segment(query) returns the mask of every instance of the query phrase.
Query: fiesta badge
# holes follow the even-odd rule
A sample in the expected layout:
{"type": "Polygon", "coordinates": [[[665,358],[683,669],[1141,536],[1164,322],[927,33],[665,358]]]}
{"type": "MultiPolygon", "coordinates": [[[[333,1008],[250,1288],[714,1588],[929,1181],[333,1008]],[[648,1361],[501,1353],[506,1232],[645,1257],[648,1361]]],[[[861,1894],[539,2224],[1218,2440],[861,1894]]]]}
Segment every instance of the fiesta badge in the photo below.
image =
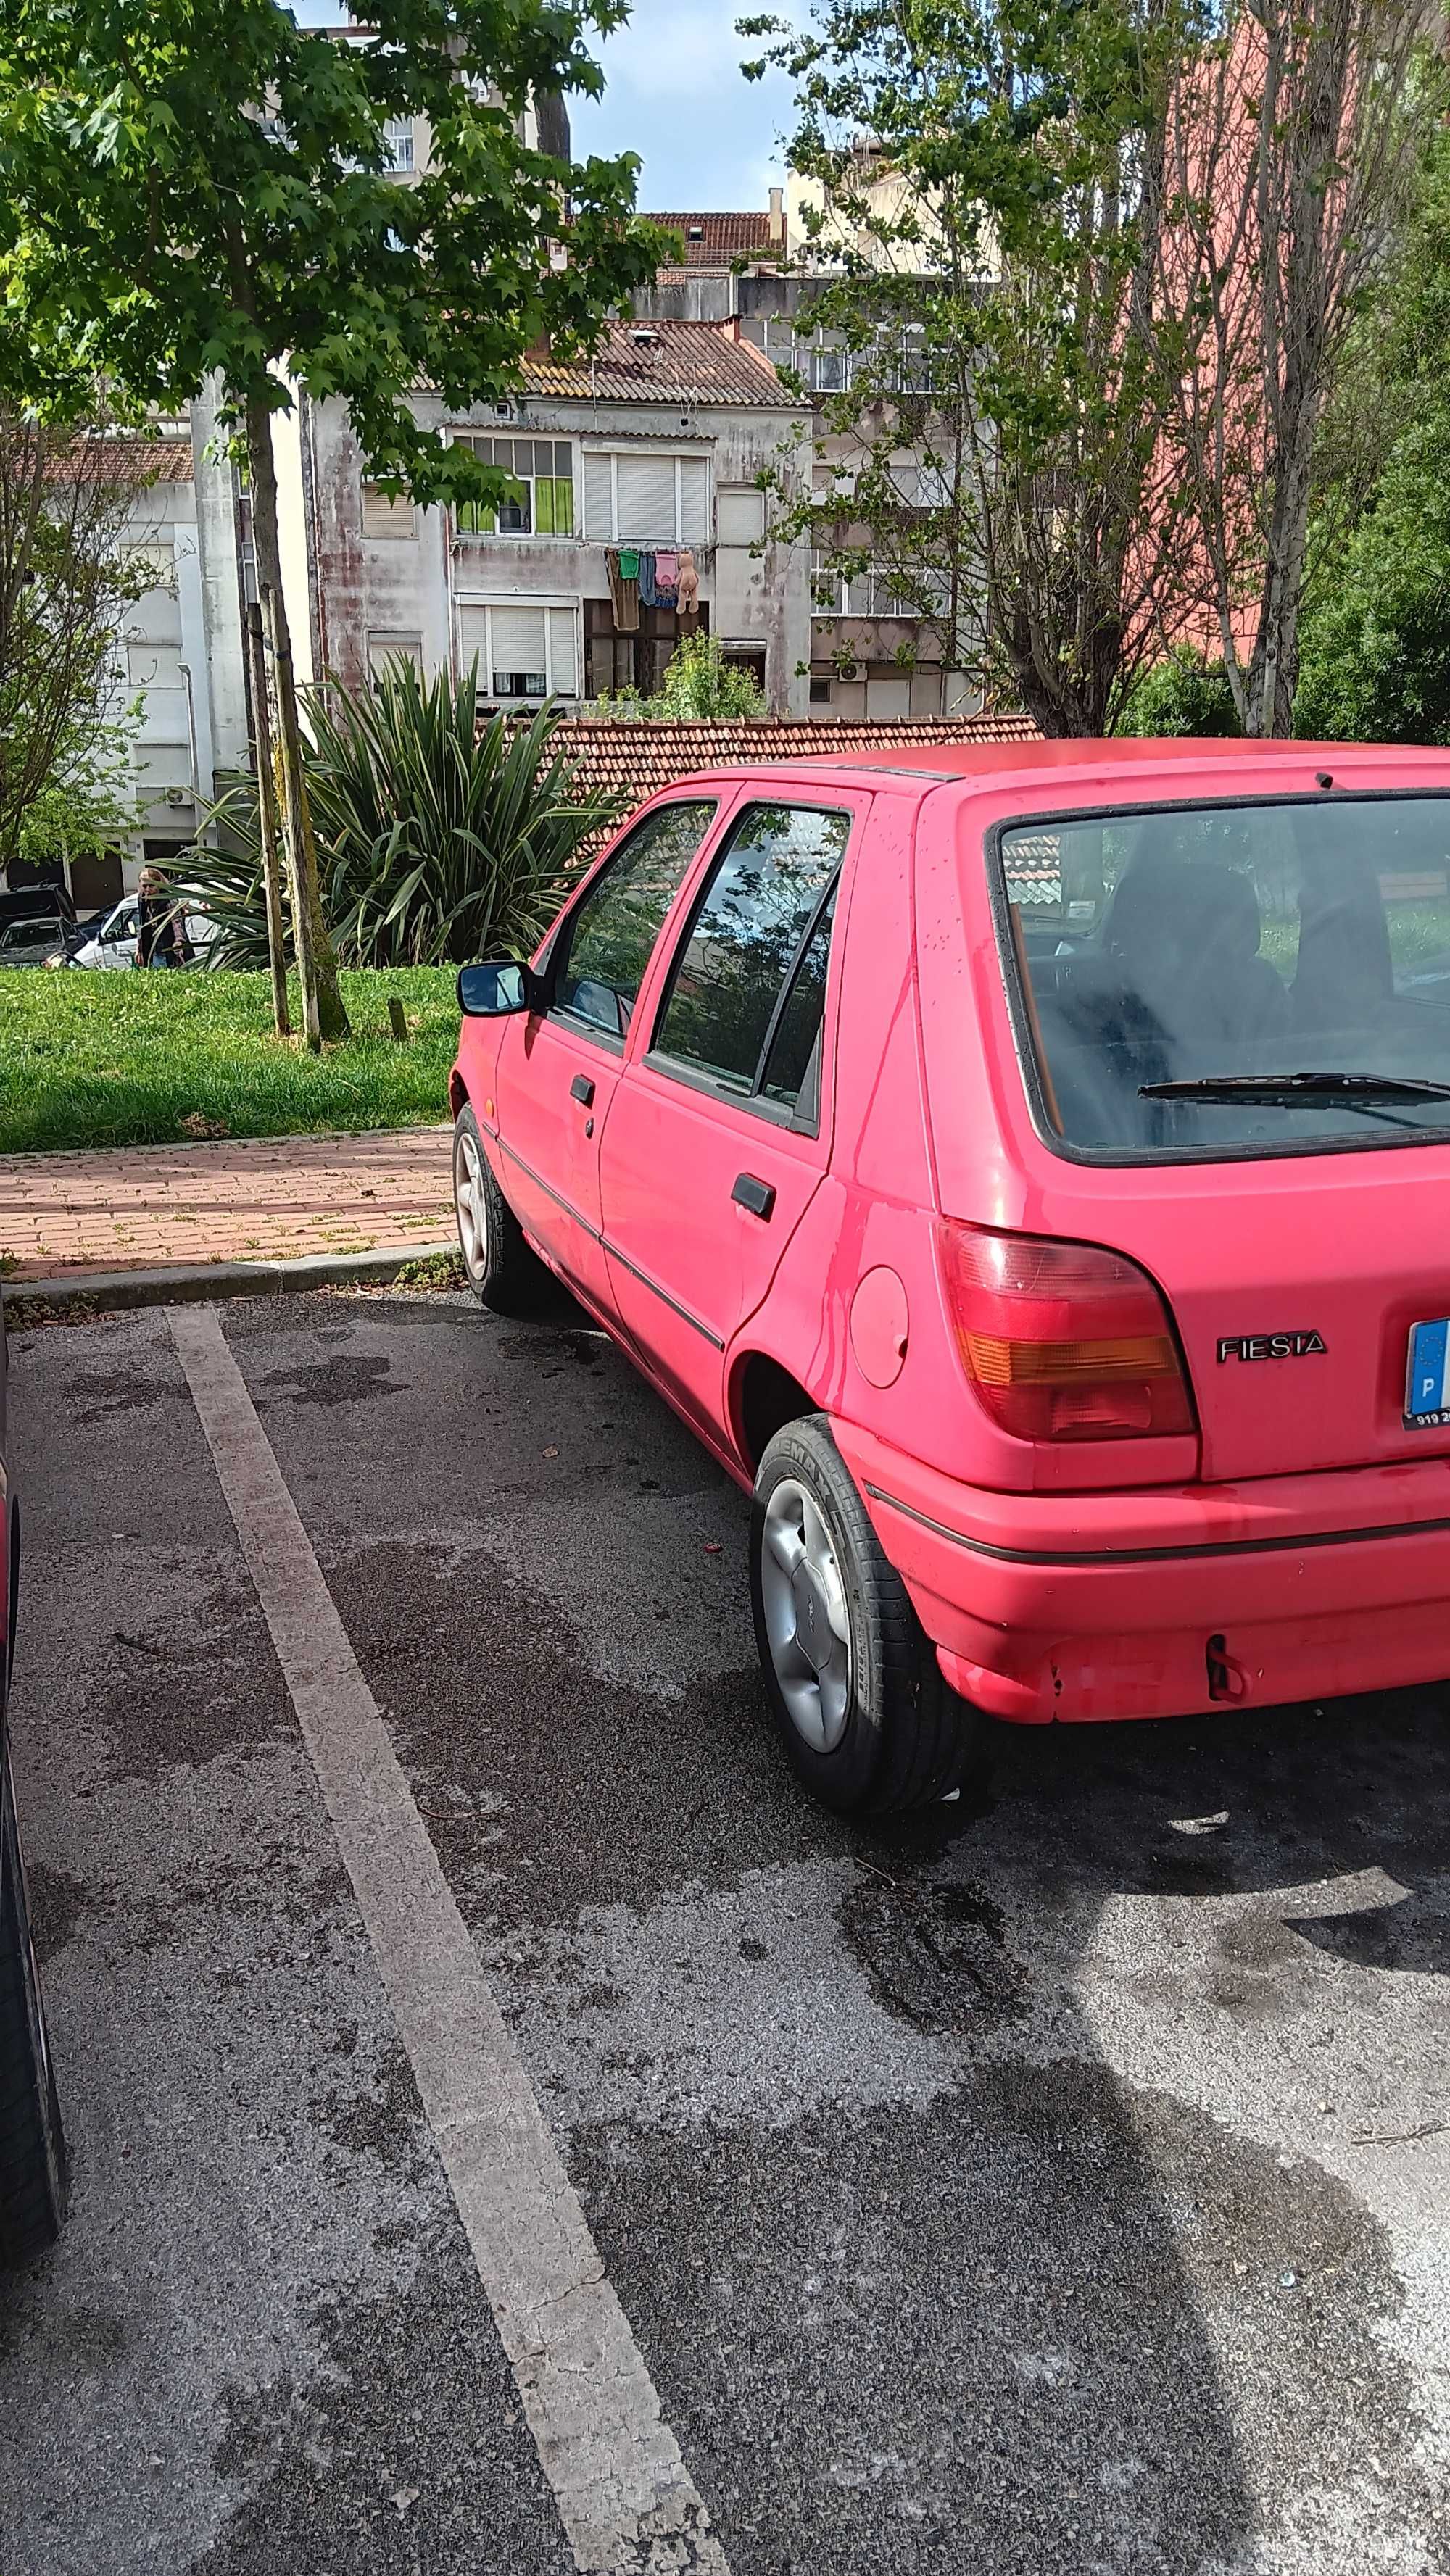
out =
{"type": "Polygon", "coordinates": [[[1248,1362],[1326,1355],[1327,1346],[1319,1331],[1308,1330],[1221,1337],[1216,1345],[1219,1364],[1234,1360],[1248,1362]]]}

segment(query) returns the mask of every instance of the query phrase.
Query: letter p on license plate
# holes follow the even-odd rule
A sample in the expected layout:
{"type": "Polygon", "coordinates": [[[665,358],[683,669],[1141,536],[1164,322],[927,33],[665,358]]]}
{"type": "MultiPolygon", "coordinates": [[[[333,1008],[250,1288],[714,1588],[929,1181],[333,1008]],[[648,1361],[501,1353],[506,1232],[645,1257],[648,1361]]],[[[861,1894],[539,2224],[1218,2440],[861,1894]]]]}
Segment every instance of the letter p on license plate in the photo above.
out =
{"type": "Polygon", "coordinates": [[[1404,1420],[1407,1427],[1429,1428],[1450,1425],[1450,1390],[1447,1386],[1447,1374],[1450,1370],[1450,1318],[1418,1323],[1410,1331],[1404,1420]]]}

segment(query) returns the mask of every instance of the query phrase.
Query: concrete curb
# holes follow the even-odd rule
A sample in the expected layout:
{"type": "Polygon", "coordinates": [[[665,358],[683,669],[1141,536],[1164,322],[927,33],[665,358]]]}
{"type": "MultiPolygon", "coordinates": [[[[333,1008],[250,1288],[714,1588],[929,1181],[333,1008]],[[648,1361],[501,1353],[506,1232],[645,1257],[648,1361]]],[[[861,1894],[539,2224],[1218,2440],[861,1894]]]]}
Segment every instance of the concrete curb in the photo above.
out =
{"type": "Polygon", "coordinates": [[[59,1311],[78,1306],[97,1312],[271,1294],[300,1293],[325,1287],[390,1282],[407,1265],[458,1251],[455,1238],[440,1242],[421,1242],[348,1254],[311,1256],[271,1262],[218,1262],[39,1279],[12,1278],[2,1283],[6,1309],[34,1306],[59,1311]]]}

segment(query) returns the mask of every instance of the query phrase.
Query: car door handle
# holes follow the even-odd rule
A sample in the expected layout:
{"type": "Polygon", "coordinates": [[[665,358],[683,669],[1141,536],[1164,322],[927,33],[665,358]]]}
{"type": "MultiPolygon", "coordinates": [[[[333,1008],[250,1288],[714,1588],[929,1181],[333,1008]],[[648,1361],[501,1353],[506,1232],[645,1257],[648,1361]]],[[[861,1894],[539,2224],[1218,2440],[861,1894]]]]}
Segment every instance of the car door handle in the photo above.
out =
{"type": "Polygon", "coordinates": [[[732,1199],[766,1223],[771,1219],[776,1197],[775,1187],[746,1172],[737,1177],[731,1193],[732,1199]]]}
{"type": "Polygon", "coordinates": [[[581,1073],[572,1078],[570,1089],[571,1097],[587,1108],[592,1106],[595,1094],[595,1086],[593,1080],[581,1073]]]}

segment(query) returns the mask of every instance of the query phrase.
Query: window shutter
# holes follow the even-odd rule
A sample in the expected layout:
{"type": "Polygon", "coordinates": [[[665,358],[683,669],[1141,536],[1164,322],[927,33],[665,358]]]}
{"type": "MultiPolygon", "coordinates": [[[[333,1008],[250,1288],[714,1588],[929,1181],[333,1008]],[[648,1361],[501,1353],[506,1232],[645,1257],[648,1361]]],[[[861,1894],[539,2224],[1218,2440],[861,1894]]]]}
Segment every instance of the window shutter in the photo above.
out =
{"type": "Polygon", "coordinates": [[[585,536],[596,542],[610,542],[614,535],[612,516],[612,459],[606,454],[585,453],[584,462],[585,536]]]}
{"type": "MultiPolygon", "coordinates": [[[[747,546],[760,542],[765,534],[764,492],[754,488],[722,487],[717,493],[717,517],[719,541],[722,545],[747,546]]],[[[689,516],[688,484],[684,499],[686,520],[689,516]]],[[[682,470],[688,475],[688,465],[682,470]]]]}
{"type": "Polygon", "coordinates": [[[492,671],[546,673],[546,612],[538,606],[497,606],[490,611],[492,628],[492,671]]]}
{"type": "Polygon", "coordinates": [[[551,692],[571,696],[577,695],[578,685],[576,654],[576,622],[573,610],[556,608],[548,611],[550,651],[549,679],[551,692]]]}
{"type": "Polygon", "coordinates": [[[486,612],[481,608],[460,605],[457,611],[458,650],[460,671],[466,673],[476,654],[478,662],[478,685],[481,692],[491,693],[492,683],[489,661],[486,612]]]}
{"type": "Polygon", "coordinates": [[[362,487],[362,534],[369,539],[411,539],[415,533],[413,504],[405,498],[395,499],[382,493],[375,484],[365,482],[362,487]]]}
{"type": "Polygon", "coordinates": [[[681,459],[681,542],[693,546],[707,544],[710,536],[708,502],[708,465],[703,457],[688,456],[681,459]]]}
{"type": "Polygon", "coordinates": [[[674,458],[620,453],[618,460],[618,533],[621,543],[672,545],[676,535],[674,458]]]}

